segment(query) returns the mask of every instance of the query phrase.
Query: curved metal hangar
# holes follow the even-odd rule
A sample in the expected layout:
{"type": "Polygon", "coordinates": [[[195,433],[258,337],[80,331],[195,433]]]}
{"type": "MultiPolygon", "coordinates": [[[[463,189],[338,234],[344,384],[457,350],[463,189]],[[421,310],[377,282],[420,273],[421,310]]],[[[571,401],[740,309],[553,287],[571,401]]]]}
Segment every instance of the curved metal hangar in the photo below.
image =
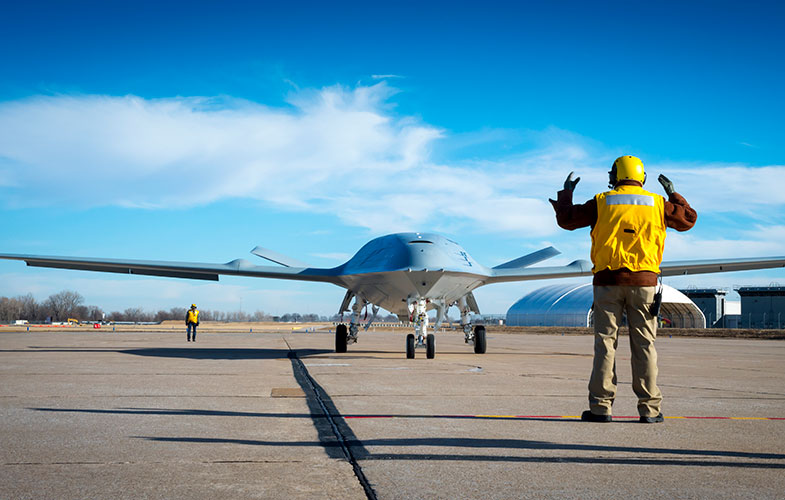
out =
{"type": "MultiPolygon", "coordinates": [[[[512,326],[561,326],[588,327],[593,326],[592,315],[593,289],[591,284],[555,284],[535,290],[517,301],[508,311],[506,317],[506,324],[512,326]]],[[[692,300],[678,290],[667,285],[663,285],[663,299],[660,315],[666,325],[682,328],[706,328],[705,316],[692,300]]]]}

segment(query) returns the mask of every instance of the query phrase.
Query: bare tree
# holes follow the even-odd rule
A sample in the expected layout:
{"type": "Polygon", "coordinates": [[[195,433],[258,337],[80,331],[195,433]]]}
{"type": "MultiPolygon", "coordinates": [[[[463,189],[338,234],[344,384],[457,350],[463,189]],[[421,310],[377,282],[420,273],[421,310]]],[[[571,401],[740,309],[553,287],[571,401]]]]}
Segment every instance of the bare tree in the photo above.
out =
{"type": "MultiPolygon", "coordinates": [[[[168,320],[184,320],[187,311],[186,307],[174,307],[167,311],[161,310],[154,313],[145,311],[139,307],[126,308],[123,312],[115,311],[105,315],[101,308],[93,305],[83,305],[84,298],[77,292],[65,290],[50,296],[42,303],[38,303],[32,294],[10,298],[0,296],[0,321],[8,322],[20,319],[31,321],[41,321],[49,317],[55,320],[63,321],[70,317],[83,320],[98,321],[105,319],[112,321],[157,322],[168,320]]],[[[207,321],[242,322],[283,321],[294,322],[338,321],[339,315],[329,317],[311,313],[288,313],[280,317],[274,317],[260,310],[251,314],[241,311],[202,310],[200,320],[207,321]]],[[[389,315],[386,320],[398,320],[394,315],[389,315]]]]}
{"type": "Polygon", "coordinates": [[[21,319],[21,308],[18,300],[10,298],[2,297],[0,300],[0,321],[7,322],[13,321],[16,319],[21,319]]]}
{"type": "Polygon", "coordinates": [[[66,319],[74,313],[77,307],[83,303],[84,299],[79,293],[73,291],[65,290],[51,296],[45,301],[44,306],[52,316],[52,318],[62,321],[66,319]]]}
{"type": "Polygon", "coordinates": [[[45,315],[40,304],[35,299],[31,293],[26,295],[17,297],[17,299],[21,305],[21,312],[20,314],[21,318],[16,319],[23,319],[31,321],[41,320],[45,318],[45,315]]]}
{"type": "Polygon", "coordinates": [[[267,314],[262,311],[257,311],[253,314],[252,319],[253,321],[257,322],[272,321],[272,316],[271,316],[267,314]]]}
{"type": "Polygon", "coordinates": [[[124,311],[125,321],[140,322],[151,321],[152,318],[147,314],[146,314],[142,308],[138,307],[128,308],[124,311]]]}

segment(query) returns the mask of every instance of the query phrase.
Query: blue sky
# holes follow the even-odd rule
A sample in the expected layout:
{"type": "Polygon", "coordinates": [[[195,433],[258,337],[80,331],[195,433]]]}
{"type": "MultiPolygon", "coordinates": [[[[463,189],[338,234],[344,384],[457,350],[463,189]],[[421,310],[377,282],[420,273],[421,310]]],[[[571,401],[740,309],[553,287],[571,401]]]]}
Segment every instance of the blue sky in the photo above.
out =
{"type": "MultiPolygon", "coordinates": [[[[554,264],[588,257],[589,231],[565,232],[557,228],[548,202],[571,169],[582,177],[575,196],[581,202],[606,187],[608,166],[619,154],[635,154],[645,161],[652,191],[661,192],[655,176],[664,172],[699,212],[699,223],[691,232],[667,236],[666,260],[785,254],[785,125],[783,6],[775,2],[558,2],[530,4],[517,2],[407,2],[377,6],[362,2],[309,3],[193,2],[181,3],[23,2],[3,4],[0,29],[0,252],[118,257],[213,262],[250,257],[249,250],[259,244],[318,266],[336,266],[372,237],[401,230],[439,231],[461,243],[474,258],[491,266],[553,243],[563,253],[554,264]]],[[[91,303],[110,311],[138,305],[152,311],[197,302],[205,309],[334,313],[342,290],[325,285],[226,278],[218,284],[70,271],[38,270],[0,261],[0,296],[32,293],[40,299],[66,288],[78,290],[91,303]]],[[[785,282],[785,271],[764,271],[670,279],[672,286],[726,286],[785,282]]],[[[521,295],[548,282],[490,286],[476,292],[482,311],[502,314],[521,295]]]]}

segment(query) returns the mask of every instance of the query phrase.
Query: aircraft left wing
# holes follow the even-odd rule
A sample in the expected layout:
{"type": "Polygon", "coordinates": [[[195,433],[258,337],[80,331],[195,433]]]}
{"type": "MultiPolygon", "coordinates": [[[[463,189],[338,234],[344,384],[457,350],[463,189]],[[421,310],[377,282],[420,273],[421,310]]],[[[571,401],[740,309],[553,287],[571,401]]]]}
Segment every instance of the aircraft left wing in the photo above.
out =
{"type": "Polygon", "coordinates": [[[28,266],[82,270],[127,274],[169,277],[218,281],[220,275],[232,275],[333,283],[342,286],[333,269],[298,267],[256,266],[244,259],[237,259],[224,264],[216,263],[197,263],[166,261],[128,260],[93,258],[7,254],[0,254],[0,259],[19,260],[25,261],[28,266]]]}

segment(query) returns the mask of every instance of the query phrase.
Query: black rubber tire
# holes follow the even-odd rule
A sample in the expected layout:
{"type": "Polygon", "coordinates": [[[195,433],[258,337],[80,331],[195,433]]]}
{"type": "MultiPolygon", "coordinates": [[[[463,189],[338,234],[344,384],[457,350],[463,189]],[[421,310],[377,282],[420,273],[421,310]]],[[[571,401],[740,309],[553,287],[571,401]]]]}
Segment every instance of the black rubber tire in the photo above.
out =
{"type": "Polygon", "coordinates": [[[414,334],[409,333],[406,338],[406,359],[415,359],[415,338],[414,334]]]}
{"type": "Polygon", "coordinates": [[[335,353],[347,353],[347,327],[343,324],[339,324],[336,328],[335,335],[335,353]]]}
{"type": "Polygon", "coordinates": [[[475,326],[474,333],[474,352],[478,354],[484,354],[486,351],[486,331],[484,326],[480,325],[475,326]]]}
{"type": "Polygon", "coordinates": [[[426,355],[427,359],[433,359],[435,356],[435,338],[434,334],[428,334],[426,337],[426,355]]]}

